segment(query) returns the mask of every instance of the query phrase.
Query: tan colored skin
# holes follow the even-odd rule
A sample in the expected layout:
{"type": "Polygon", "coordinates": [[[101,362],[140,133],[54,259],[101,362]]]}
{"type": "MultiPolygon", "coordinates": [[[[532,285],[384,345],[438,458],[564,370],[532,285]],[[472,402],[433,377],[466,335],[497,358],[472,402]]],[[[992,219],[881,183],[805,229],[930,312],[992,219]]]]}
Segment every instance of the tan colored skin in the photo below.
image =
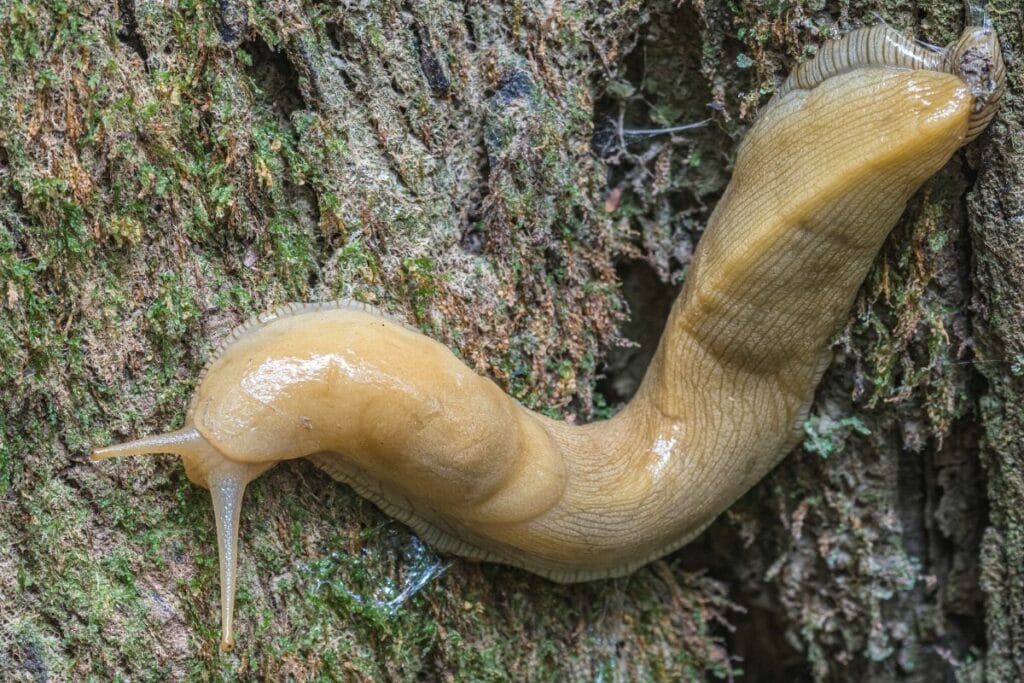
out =
{"type": "MultiPolygon", "coordinates": [[[[989,98],[976,98],[966,80],[943,70],[953,57],[887,65],[871,57],[871,41],[858,31],[822,52],[853,55],[843,68],[805,64],[804,82],[784,86],[741,145],[733,177],[708,226],[643,384],[634,398],[614,419],[583,426],[567,425],[526,410],[432,339],[373,311],[348,304],[292,305],[237,330],[200,382],[182,431],[97,450],[93,458],[160,452],[181,454],[189,479],[213,492],[221,557],[223,648],[231,648],[239,507],[245,485],[277,462],[305,456],[408,524],[436,548],[472,558],[507,563],[565,583],[622,575],[686,543],[774,466],[791,448],[828,358],[829,340],[843,321],[872,261],[909,198],[990,115],[1002,80],[990,77],[989,98]]],[[[981,36],[995,74],[1002,72],[994,34],[981,36]]]]}

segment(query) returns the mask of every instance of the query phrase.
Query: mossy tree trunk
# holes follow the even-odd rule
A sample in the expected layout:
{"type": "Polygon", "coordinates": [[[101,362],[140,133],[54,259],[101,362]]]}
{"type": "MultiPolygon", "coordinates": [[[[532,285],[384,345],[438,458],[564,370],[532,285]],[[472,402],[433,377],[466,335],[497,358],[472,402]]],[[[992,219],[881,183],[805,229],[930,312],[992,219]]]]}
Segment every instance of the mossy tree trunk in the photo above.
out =
{"type": "Polygon", "coordinates": [[[3,678],[353,678],[698,679],[744,673],[746,680],[879,678],[1013,680],[1024,677],[1024,154],[1024,18],[1017,0],[994,0],[988,5],[1010,63],[1009,88],[995,125],[916,196],[863,289],[808,421],[806,442],[693,545],[622,580],[560,587],[517,570],[438,558],[398,525],[305,462],[286,463],[252,485],[244,507],[237,652],[217,653],[217,574],[211,505],[171,457],[90,464],[90,446],[178,426],[204,360],[234,325],[281,302],[355,298],[404,316],[531,407],[577,422],[607,415],[634,387],[705,220],[726,183],[736,144],[780,75],[822,39],[874,19],[873,14],[934,44],[947,43],[963,26],[956,2],[750,3],[617,0],[549,2],[144,0],[57,2],[5,1],[0,4],[0,374],[0,658],[3,678]],[[701,129],[640,137],[630,131],[706,120],[701,129]]]}

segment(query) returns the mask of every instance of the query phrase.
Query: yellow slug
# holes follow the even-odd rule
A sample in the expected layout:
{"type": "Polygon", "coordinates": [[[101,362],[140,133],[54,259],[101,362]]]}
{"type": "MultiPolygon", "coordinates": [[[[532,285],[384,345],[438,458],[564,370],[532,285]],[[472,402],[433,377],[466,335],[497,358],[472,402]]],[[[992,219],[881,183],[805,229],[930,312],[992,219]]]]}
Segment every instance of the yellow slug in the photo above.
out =
{"type": "Polygon", "coordinates": [[[972,28],[942,53],[929,52],[884,26],[854,31],[796,70],[771,101],[740,147],[733,177],[711,219],[642,385],[630,403],[613,419],[583,426],[568,425],[526,410],[432,339],[367,307],[345,303],[290,305],[236,329],[200,379],[182,430],[96,450],[93,459],[149,453],[178,453],[190,480],[211,490],[216,517],[221,569],[222,648],[231,649],[239,511],[245,485],[279,461],[305,456],[408,525],[437,549],[466,557],[514,565],[563,583],[623,575],[689,541],[771,469],[792,446],[829,356],[829,340],[843,321],[876,254],[913,192],[990,120],[1005,79],[997,39],[989,29],[972,28]]]}

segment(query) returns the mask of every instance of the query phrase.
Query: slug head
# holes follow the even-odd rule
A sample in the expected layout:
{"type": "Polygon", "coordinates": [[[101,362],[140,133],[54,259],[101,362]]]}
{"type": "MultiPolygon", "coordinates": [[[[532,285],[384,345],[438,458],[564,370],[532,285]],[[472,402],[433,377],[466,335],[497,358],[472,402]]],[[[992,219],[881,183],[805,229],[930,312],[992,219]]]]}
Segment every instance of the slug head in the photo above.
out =
{"type": "Polygon", "coordinates": [[[181,456],[188,478],[193,482],[209,490],[212,498],[216,522],[220,571],[222,632],[221,649],[226,652],[233,648],[233,612],[237,574],[238,530],[242,498],[247,484],[271,467],[274,463],[240,463],[228,459],[221,453],[190,424],[180,430],[94,450],[91,457],[94,461],[117,457],[164,453],[172,453],[181,456]]]}

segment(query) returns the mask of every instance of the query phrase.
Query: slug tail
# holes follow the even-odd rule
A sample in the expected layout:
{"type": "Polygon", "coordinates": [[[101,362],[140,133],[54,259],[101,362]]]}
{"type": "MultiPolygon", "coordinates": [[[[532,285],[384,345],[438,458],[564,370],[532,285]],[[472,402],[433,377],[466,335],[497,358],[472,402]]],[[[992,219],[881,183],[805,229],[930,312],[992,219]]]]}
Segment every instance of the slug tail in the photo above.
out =
{"type": "Polygon", "coordinates": [[[229,473],[211,473],[209,484],[215,514],[218,544],[220,571],[222,633],[220,647],[222,651],[229,652],[234,648],[233,617],[237,577],[238,531],[242,499],[248,479],[244,473],[235,472],[229,473]]]}

